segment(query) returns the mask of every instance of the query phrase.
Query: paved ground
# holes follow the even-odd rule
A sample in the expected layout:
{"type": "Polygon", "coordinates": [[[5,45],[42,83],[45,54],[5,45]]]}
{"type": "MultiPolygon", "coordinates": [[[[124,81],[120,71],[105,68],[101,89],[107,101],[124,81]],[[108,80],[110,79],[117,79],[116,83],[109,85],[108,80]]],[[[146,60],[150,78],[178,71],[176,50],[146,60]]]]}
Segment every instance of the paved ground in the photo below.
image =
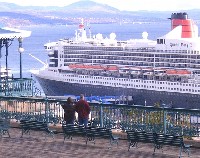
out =
{"type": "MultiPolygon", "coordinates": [[[[95,145],[91,142],[86,146],[83,137],[74,137],[72,141],[67,140],[63,144],[63,134],[56,134],[54,139],[48,137],[46,141],[43,133],[41,132],[31,131],[31,136],[27,135],[20,139],[21,133],[21,129],[11,128],[10,131],[11,138],[6,138],[6,136],[0,139],[0,158],[66,158],[70,157],[79,158],[177,158],[179,155],[179,147],[171,147],[165,146],[163,152],[159,149],[154,156],[152,155],[153,151],[153,146],[145,144],[138,144],[138,148],[132,148],[128,153],[127,141],[123,140],[119,140],[119,146],[114,145],[111,149],[108,149],[109,141],[105,139],[97,139],[95,145]]],[[[200,158],[200,148],[191,148],[191,158],[200,158]]],[[[183,153],[183,157],[187,157],[187,153],[183,153]]]]}

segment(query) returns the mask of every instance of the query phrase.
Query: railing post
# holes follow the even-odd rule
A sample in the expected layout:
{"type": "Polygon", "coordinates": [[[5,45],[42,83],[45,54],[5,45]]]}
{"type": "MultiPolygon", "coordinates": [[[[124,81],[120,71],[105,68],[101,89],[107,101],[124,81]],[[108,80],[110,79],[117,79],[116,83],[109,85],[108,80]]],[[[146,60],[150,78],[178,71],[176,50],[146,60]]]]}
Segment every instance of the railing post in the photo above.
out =
{"type": "Polygon", "coordinates": [[[100,127],[103,127],[103,108],[101,103],[100,108],[100,127]]]}
{"type": "Polygon", "coordinates": [[[45,117],[46,123],[49,123],[49,105],[47,96],[45,96],[45,117]]]}
{"type": "Polygon", "coordinates": [[[34,96],[33,93],[34,93],[33,90],[33,80],[31,76],[31,83],[30,81],[31,87],[31,96],[33,97],[34,96]]]}
{"type": "Polygon", "coordinates": [[[166,112],[164,108],[164,105],[163,107],[163,130],[165,135],[166,133],[166,124],[167,126],[166,121],[166,112]]]}
{"type": "Polygon", "coordinates": [[[4,95],[7,96],[7,78],[4,83],[4,95]]]}
{"type": "Polygon", "coordinates": [[[23,49],[22,44],[23,38],[21,37],[18,38],[19,46],[18,51],[20,54],[20,79],[22,79],[22,54],[24,51],[24,47],[23,49]]]}

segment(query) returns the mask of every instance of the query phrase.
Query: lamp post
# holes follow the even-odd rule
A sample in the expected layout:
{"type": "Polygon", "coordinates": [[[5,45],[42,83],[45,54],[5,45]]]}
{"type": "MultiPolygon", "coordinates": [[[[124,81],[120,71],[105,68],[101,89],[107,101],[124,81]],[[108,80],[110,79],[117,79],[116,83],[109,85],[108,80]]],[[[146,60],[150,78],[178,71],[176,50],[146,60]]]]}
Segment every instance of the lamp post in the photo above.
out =
{"type": "Polygon", "coordinates": [[[21,37],[18,38],[19,46],[18,51],[20,54],[20,79],[22,79],[22,54],[24,51],[24,47],[23,49],[22,44],[23,38],[21,37]]]}
{"type": "Polygon", "coordinates": [[[9,45],[8,41],[9,43],[8,39],[5,39],[4,42],[6,50],[6,56],[5,54],[6,58],[6,81],[8,78],[8,49],[9,45]]]}

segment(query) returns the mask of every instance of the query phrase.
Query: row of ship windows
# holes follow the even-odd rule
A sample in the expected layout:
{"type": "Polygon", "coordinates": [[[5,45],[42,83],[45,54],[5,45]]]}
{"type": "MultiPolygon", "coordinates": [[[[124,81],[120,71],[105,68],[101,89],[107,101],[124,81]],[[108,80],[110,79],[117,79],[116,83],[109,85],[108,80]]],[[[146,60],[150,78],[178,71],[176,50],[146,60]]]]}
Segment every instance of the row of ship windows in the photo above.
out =
{"type": "MultiPolygon", "coordinates": [[[[79,62],[77,61],[84,62],[90,62],[92,61],[97,63],[100,62],[108,61],[111,62],[131,62],[129,63],[138,62],[155,62],[160,63],[158,62],[163,62],[167,64],[168,63],[176,63],[180,64],[193,63],[200,63],[200,59],[177,59],[157,58],[153,59],[149,58],[137,58],[139,57],[135,58],[130,57],[128,58],[118,58],[116,57],[115,59],[113,58],[96,59],[92,58],[72,58],[64,59],[64,62],[79,62]]],[[[61,62],[61,59],[60,60],[61,62]]]]}
{"type": "MultiPolygon", "coordinates": [[[[131,82],[129,81],[135,82],[148,83],[152,84],[156,82],[157,81],[152,81],[138,80],[123,79],[108,78],[98,77],[84,76],[80,76],[80,78],[88,78],[99,79],[110,80],[114,81],[112,80],[119,81],[124,81],[127,82],[125,81],[129,82],[127,81],[131,82]]],[[[184,83],[180,83],[180,85],[187,86],[200,87],[200,85],[188,84],[184,83]]],[[[172,83],[168,83],[168,85],[179,85],[179,83],[171,82],[172,83]]],[[[166,82],[158,82],[157,83],[158,84],[166,84],[166,82]]],[[[71,77],[77,77],[79,76],[71,75],[71,77]]]]}
{"type": "Polygon", "coordinates": [[[155,52],[166,52],[179,53],[187,53],[188,55],[193,54],[199,54],[199,51],[193,50],[189,51],[191,50],[165,50],[167,51],[163,50],[158,50],[155,52]]]}
{"type": "Polygon", "coordinates": [[[97,53],[91,52],[83,52],[85,53],[78,51],[75,51],[71,52],[67,52],[63,53],[66,55],[60,54],[60,58],[85,58],[102,59],[107,59],[107,58],[111,59],[116,57],[117,56],[121,56],[122,54],[123,53],[123,57],[134,57],[147,58],[145,57],[154,58],[161,58],[178,59],[199,59],[199,52],[195,53],[187,54],[183,55],[177,54],[142,54],[138,54],[134,52],[133,53],[120,52],[114,51],[116,52],[95,52],[97,53]],[[192,55],[193,54],[195,55],[192,55]]]}
{"type": "Polygon", "coordinates": [[[44,46],[45,49],[53,49],[53,47],[51,46],[47,47],[49,46],[44,46]]]}
{"type": "MultiPolygon", "coordinates": [[[[95,81],[87,81],[90,83],[95,83],[104,84],[119,85],[123,85],[119,83],[111,83],[107,82],[95,81]]],[[[192,85],[194,87],[198,87],[196,86],[200,87],[200,85],[188,84],[181,84],[179,85],[187,86],[191,86],[192,85]]],[[[154,81],[151,81],[147,82],[149,81],[145,81],[141,83],[154,83],[154,81]]],[[[168,83],[168,85],[178,85],[178,83],[168,83]]],[[[125,86],[133,86],[133,84],[123,84],[125,86]]],[[[71,79],[67,79],[67,81],[75,81],[77,80],[71,79]]],[[[158,82],[158,84],[164,84],[164,82],[162,83],[163,82],[158,82]]],[[[85,82],[85,80],[78,80],[81,82],[85,82]]],[[[154,86],[150,86],[150,88],[154,88],[154,86]]],[[[174,88],[174,90],[177,89],[177,90],[180,88],[174,88]]],[[[140,85],[136,85],[136,87],[139,86],[140,88],[140,85]]],[[[133,80],[137,82],[139,80],[133,80]]],[[[116,79],[119,81],[120,81],[120,79],[116,79]]],[[[144,88],[146,86],[145,84],[144,88]]],[[[163,87],[159,88],[162,89],[162,88],[163,87]]],[[[141,87],[143,87],[142,85],[141,87]]],[[[186,91],[188,91],[187,89],[186,91]]],[[[123,79],[122,80],[123,82],[123,79]]],[[[148,86],[147,87],[148,89],[148,86]]]]}
{"type": "Polygon", "coordinates": [[[103,46],[95,47],[96,46],[91,47],[87,47],[83,46],[85,47],[77,46],[71,46],[73,47],[69,46],[64,46],[64,50],[67,51],[65,50],[69,51],[69,49],[76,50],[122,50],[122,48],[120,47],[101,47],[103,46]]]}
{"type": "MultiPolygon", "coordinates": [[[[164,94],[167,92],[161,91],[160,92],[154,91],[149,91],[149,93],[155,94],[160,93],[160,94],[164,94]]],[[[181,96],[185,94],[183,93],[184,94],[174,93],[176,94],[169,92],[168,95],[170,96],[171,95],[176,96],[180,96],[181,94],[181,96]]],[[[140,92],[144,90],[142,89],[135,89],[136,92],[140,92]]],[[[91,87],[91,85],[82,85],[82,87],[91,87]]],[[[100,89],[101,88],[102,90],[102,87],[97,86],[95,85],[96,88],[100,89]]],[[[110,87],[104,87],[104,89],[110,89],[110,87]]],[[[191,95],[191,97],[196,97],[195,93],[194,95],[191,95]]],[[[76,84],[73,86],[78,86],[80,85],[76,85],[76,84]]],[[[184,95],[187,96],[187,94],[184,95]]]]}
{"type": "MultiPolygon", "coordinates": [[[[163,89],[172,90],[183,91],[183,92],[187,91],[188,92],[200,92],[200,90],[196,90],[192,89],[193,90],[189,89],[177,88],[173,88],[159,87],[153,86],[139,85],[127,84],[113,83],[106,82],[92,81],[88,81],[88,83],[93,83],[102,84],[106,85],[104,84],[108,84],[116,86],[121,85],[125,87],[132,87],[141,88],[139,87],[144,88],[157,88],[163,90],[161,89],[165,90],[163,89]]],[[[66,80],[69,81],[76,81],[78,80],[68,79],[66,80]]],[[[85,82],[85,80],[79,80],[80,83],[85,82]]]]}
{"type": "MultiPolygon", "coordinates": [[[[68,51],[70,50],[68,49],[73,49],[69,51],[77,50],[89,50],[87,51],[92,50],[112,50],[110,51],[115,50],[123,50],[122,48],[116,47],[76,47],[72,46],[74,47],[64,47],[64,51],[68,51]]],[[[156,52],[170,52],[175,53],[179,52],[184,53],[199,54],[199,51],[193,50],[189,51],[191,50],[164,50],[166,51],[162,50],[156,50],[156,52]]],[[[143,49],[134,49],[136,48],[131,49],[127,47],[126,49],[125,47],[125,50],[130,51],[140,51],[143,49]]],[[[149,49],[151,50],[145,49],[142,51],[155,52],[155,50],[149,49]]]]}
{"type": "MultiPolygon", "coordinates": [[[[137,51],[133,50],[133,52],[127,51],[114,50],[112,51],[102,51],[102,50],[95,52],[90,50],[86,51],[76,50],[64,50],[65,58],[69,56],[73,56],[77,54],[79,54],[83,56],[91,56],[91,55],[95,57],[96,56],[105,56],[105,54],[108,55],[115,55],[119,56],[123,54],[123,56],[141,56],[141,54],[142,53],[135,53],[138,52],[143,52],[141,51],[137,51]]],[[[142,54],[143,57],[154,57],[155,54],[155,57],[163,57],[179,58],[183,58],[195,56],[195,57],[199,55],[200,52],[198,51],[191,51],[175,50],[162,51],[158,50],[155,52],[161,52],[162,53],[152,54],[153,51],[147,51],[149,52],[142,54]],[[187,53],[188,54],[183,54],[183,52],[187,53]],[[168,54],[163,54],[163,53],[164,52],[168,54]],[[182,54],[179,53],[181,52],[182,54]]]]}
{"type": "Polygon", "coordinates": [[[195,61],[199,59],[200,59],[200,57],[195,55],[196,56],[170,56],[170,57],[163,55],[150,56],[148,55],[144,56],[138,55],[127,55],[123,54],[123,56],[119,55],[121,56],[113,55],[114,56],[108,55],[96,55],[98,56],[92,55],[64,55],[66,56],[60,55],[60,58],[65,58],[65,62],[66,61],[70,59],[83,59],[81,60],[88,59],[93,59],[93,60],[97,59],[101,59],[118,60],[146,60],[148,57],[148,60],[165,61],[178,61],[182,62],[190,60],[195,61]]]}

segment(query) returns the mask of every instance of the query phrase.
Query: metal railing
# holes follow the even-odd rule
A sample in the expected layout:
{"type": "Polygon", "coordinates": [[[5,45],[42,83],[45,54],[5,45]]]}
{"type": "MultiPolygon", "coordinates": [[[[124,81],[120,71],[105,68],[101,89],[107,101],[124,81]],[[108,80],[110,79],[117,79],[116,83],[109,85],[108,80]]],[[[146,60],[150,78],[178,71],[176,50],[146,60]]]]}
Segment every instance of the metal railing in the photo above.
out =
{"type": "MultiPolygon", "coordinates": [[[[151,132],[158,132],[168,134],[180,134],[186,136],[199,136],[200,132],[200,109],[179,109],[151,107],[144,106],[128,105],[97,104],[90,103],[91,111],[89,119],[90,125],[95,126],[106,127],[115,129],[126,130],[132,129],[143,130],[151,132]]],[[[63,120],[64,112],[60,104],[64,104],[67,100],[51,99],[44,97],[20,97],[4,96],[0,96],[0,117],[12,119],[17,122],[22,119],[35,119],[46,122],[51,123],[55,125],[60,124],[63,120]]]]}
{"type": "Polygon", "coordinates": [[[11,78],[13,79],[1,80],[0,83],[0,96],[31,96],[37,95],[37,92],[39,95],[39,92],[37,88],[35,86],[35,81],[31,78],[21,78],[23,79],[17,78],[11,78]]]}

